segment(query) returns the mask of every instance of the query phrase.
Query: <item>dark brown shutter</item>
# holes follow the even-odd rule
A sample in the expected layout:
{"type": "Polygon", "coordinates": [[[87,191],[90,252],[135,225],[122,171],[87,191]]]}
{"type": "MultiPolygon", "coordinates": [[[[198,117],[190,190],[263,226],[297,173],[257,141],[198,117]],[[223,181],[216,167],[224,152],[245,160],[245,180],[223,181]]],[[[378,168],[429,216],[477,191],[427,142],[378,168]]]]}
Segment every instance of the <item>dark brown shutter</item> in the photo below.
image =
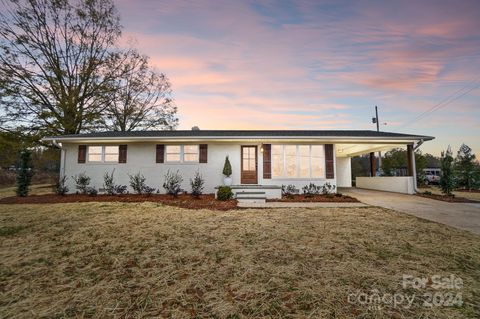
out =
{"type": "Polygon", "coordinates": [[[271,144],[263,144],[263,178],[266,179],[271,179],[271,144]]]}
{"type": "Polygon", "coordinates": [[[199,163],[207,163],[208,157],[208,145],[206,144],[200,144],[199,147],[199,163]]]}
{"type": "Polygon", "coordinates": [[[86,161],[86,154],[87,146],[85,145],[79,145],[78,148],[78,163],[85,163],[86,161]]]}
{"type": "Polygon", "coordinates": [[[333,179],[334,177],[334,161],[333,144],[326,144],[325,147],[325,160],[326,174],[326,178],[329,179],[333,179]]]}
{"type": "Polygon", "coordinates": [[[119,158],[118,162],[121,163],[126,163],[127,161],[127,145],[119,145],[119,158]]]}
{"type": "Polygon", "coordinates": [[[164,157],[165,145],[161,144],[157,144],[156,147],[156,163],[164,163],[164,157]]]}

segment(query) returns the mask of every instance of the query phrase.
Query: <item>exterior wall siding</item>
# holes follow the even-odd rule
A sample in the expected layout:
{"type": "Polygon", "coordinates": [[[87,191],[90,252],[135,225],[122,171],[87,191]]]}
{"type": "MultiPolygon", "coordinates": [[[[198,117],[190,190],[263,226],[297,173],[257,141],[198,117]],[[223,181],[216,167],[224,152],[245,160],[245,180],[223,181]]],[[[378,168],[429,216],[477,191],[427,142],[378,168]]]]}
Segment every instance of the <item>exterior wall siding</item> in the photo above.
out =
{"type": "Polygon", "coordinates": [[[351,158],[349,157],[338,157],[336,158],[337,164],[336,168],[337,178],[337,187],[352,187],[351,165],[351,158]]]}
{"type": "MultiPolygon", "coordinates": [[[[83,172],[91,178],[90,186],[94,187],[98,190],[103,188],[103,176],[105,172],[114,172],[115,184],[128,185],[128,191],[133,192],[129,185],[129,176],[139,172],[145,176],[147,185],[159,189],[160,193],[166,192],[162,187],[164,176],[168,170],[173,171],[178,171],[183,178],[182,188],[190,192],[190,180],[198,169],[205,180],[204,193],[214,193],[216,186],[223,185],[223,177],[222,173],[225,157],[229,156],[232,167],[232,175],[233,185],[240,185],[240,145],[255,145],[251,143],[208,143],[208,163],[156,163],[156,145],[163,142],[153,142],[151,143],[121,143],[128,144],[127,163],[88,163],[88,157],[86,163],[78,163],[78,144],[63,144],[63,158],[61,172],[67,176],[67,185],[71,193],[76,192],[75,183],[72,177],[83,172]]],[[[311,182],[321,186],[326,182],[336,186],[337,182],[337,173],[333,179],[284,179],[275,178],[269,179],[263,179],[263,155],[261,151],[261,144],[257,144],[258,150],[258,163],[257,167],[258,181],[259,185],[280,185],[292,184],[300,189],[311,182]]],[[[337,161],[334,155],[334,165],[336,173],[337,161]]],[[[101,145],[119,145],[119,143],[103,144],[101,145]]],[[[99,145],[93,143],[89,145],[99,145]]]]}

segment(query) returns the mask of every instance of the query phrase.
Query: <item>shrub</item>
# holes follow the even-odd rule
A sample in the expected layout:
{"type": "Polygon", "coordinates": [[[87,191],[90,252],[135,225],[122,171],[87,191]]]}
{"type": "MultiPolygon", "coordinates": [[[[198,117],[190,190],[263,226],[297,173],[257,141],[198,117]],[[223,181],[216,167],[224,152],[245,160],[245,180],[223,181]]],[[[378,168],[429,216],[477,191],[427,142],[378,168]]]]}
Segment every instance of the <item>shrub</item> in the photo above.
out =
{"type": "Polygon", "coordinates": [[[65,174],[63,177],[59,178],[55,185],[55,186],[54,190],[57,195],[65,195],[67,192],[68,194],[69,189],[66,185],[67,176],[65,174]]]}
{"type": "Polygon", "coordinates": [[[142,193],[148,196],[149,196],[155,192],[156,190],[157,189],[149,186],[145,186],[143,189],[142,193]]]}
{"type": "Polygon", "coordinates": [[[232,168],[230,163],[229,158],[230,157],[226,156],[224,165],[223,170],[223,175],[227,176],[228,178],[232,173],[232,168]]]}
{"type": "Polygon", "coordinates": [[[430,191],[424,191],[423,194],[426,195],[431,195],[434,194],[430,191]]]}
{"type": "Polygon", "coordinates": [[[127,186],[123,185],[117,185],[114,183],[114,179],[113,175],[115,170],[111,170],[113,171],[109,174],[108,172],[105,172],[104,177],[104,184],[105,192],[110,195],[122,194],[126,192],[127,188],[127,186]]]}
{"type": "Polygon", "coordinates": [[[302,190],[305,197],[312,197],[321,193],[322,187],[320,186],[315,185],[314,183],[310,183],[310,184],[303,187],[302,190]]]}
{"type": "Polygon", "coordinates": [[[193,179],[190,179],[191,188],[191,192],[192,196],[197,197],[198,197],[202,194],[204,187],[204,180],[201,174],[197,171],[193,179]]]}
{"type": "Polygon", "coordinates": [[[292,198],[294,194],[295,195],[299,193],[299,189],[296,188],[295,185],[291,184],[289,185],[282,185],[282,196],[284,196],[290,198],[292,198]]]}
{"type": "Polygon", "coordinates": [[[112,170],[112,171],[110,174],[107,172],[104,173],[104,184],[105,192],[110,195],[114,195],[115,193],[115,187],[113,175],[114,174],[114,170],[112,170]]]}
{"type": "Polygon", "coordinates": [[[183,179],[179,173],[178,170],[174,173],[169,170],[168,170],[165,176],[165,180],[163,186],[163,187],[169,195],[176,196],[182,191],[181,186],[183,179]]]}
{"type": "Polygon", "coordinates": [[[98,192],[95,187],[87,187],[86,189],[86,193],[91,196],[95,196],[99,193],[98,192]]]}
{"type": "Polygon", "coordinates": [[[130,186],[134,191],[137,194],[144,194],[147,187],[148,187],[145,182],[146,180],[146,178],[139,172],[134,175],[129,175],[130,182],[130,186]]]}
{"type": "Polygon", "coordinates": [[[440,187],[443,193],[449,196],[453,196],[452,191],[455,185],[454,178],[453,165],[453,161],[452,152],[449,146],[446,151],[442,151],[441,156],[440,164],[441,166],[441,170],[440,187]]]}
{"type": "Polygon", "coordinates": [[[29,186],[30,188],[33,172],[31,165],[31,152],[25,149],[20,152],[20,164],[16,171],[16,192],[17,196],[24,197],[28,195],[29,191],[29,186]]]}
{"type": "Polygon", "coordinates": [[[323,195],[327,195],[332,194],[335,190],[335,185],[332,185],[328,182],[326,182],[322,187],[322,193],[323,195]]]}
{"type": "Polygon", "coordinates": [[[72,176],[76,184],[77,193],[78,191],[82,194],[87,194],[87,189],[90,183],[90,177],[89,177],[83,172],[78,175],[72,176]]]}
{"type": "Polygon", "coordinates": [[[228,186],[221,186],[218,188],[217,195],[217,199],[223,201],[229,200],[233,198],[233,193],[230,187],[228,186]]]}
{"type": "Polygon", "coordinates": [[[114,189],[115,194],[119,195],[124,194],[127,192],[127,186],[125,185],[115,185],[115,191],[114,189]]]}

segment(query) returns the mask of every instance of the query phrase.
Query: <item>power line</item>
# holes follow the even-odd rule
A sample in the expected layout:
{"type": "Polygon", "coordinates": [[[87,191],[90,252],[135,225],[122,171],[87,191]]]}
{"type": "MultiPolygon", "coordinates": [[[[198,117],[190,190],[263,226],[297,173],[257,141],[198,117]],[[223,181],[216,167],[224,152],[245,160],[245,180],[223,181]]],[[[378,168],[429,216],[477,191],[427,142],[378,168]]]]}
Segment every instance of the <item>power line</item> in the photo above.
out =
{"type": "Polygon", "coordinates": [[[445,107],[454,101],[466,95],[475,89],[480,88],[480,84],[475,86],[471,87],[471,85],[479,81],[480,77],[478,77],[465,86],[458,90],[430,108],[417,116],[411,121],[403,126],[404,127],[410,126],[412,124],[425,117],[425,116],[445,107]],[[468,89],[464,92],[461,92],[466,89],[468,89]]]}

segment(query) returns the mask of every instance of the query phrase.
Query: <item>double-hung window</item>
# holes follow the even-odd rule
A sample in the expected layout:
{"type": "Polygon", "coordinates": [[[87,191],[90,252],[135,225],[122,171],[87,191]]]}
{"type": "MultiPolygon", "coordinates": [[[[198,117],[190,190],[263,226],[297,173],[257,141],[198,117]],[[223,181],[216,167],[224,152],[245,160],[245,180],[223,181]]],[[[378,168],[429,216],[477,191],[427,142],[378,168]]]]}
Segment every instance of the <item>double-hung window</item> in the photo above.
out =
{"type": "Polygon", "coordinates": [[[199,163],[199,145],[166,145],[166,152],[165,150],[166,158],[166,163],[199,163]]]}
{"type": "Polygon", "coordinates": [[[116,146],[88,146],[88,162],[89,162],[96,163],[94,162],[100,163],[104,162],[109,163],[118,163],[119,155],[119,147],[118,145],[116,146]]]}
{"type": "Polygon", "coordinates": [[[272,145],[272,178],[325,178],[325,154],[324,145],[272,145]]]}

